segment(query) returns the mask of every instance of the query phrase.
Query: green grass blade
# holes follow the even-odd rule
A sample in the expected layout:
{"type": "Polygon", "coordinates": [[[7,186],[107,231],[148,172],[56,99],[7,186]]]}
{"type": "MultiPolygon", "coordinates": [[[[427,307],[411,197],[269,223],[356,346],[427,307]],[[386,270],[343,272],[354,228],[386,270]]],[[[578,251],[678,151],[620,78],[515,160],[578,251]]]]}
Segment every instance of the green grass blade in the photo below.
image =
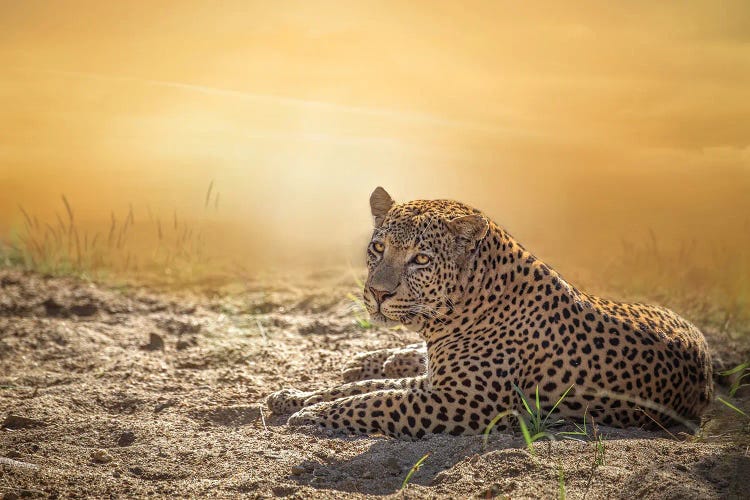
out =
{"type": "Polygon", "coordinates": [[[535,451],[532,445],[533,442],[527,426],[523,418],[520,415],[518,419],[522,434],[527,445],[529,451],[532,456],[535,455],[535,451]]]}
{"type": "Polygon", "coordinates": [[[362,300],[353,294],[348,292],[347,297],[353,302],[361,309],[364,311],[366,310],[365,306],[362,300]]]}
{"type": "Polygon", "coordinates": [[[576,431],[562,431],[557,434],[567,436],[583,436],[588,437],[588,431],[586,425],[585,416],[585,412],[582,425],[575,423],[574,424],[576,431]]]}
{"type": "Polygon", "coordinates": [[[602,435],[598,436],[597,449],[597,465],[605,465],[606,445],[602,435]]]}
{"type": "MultiPolygon", "coordinates": [[[[731,385],[733,386],[729,388],[729,398],[733,398],[736,393],[737,395],[737,391],[738,391],[744,387],[750,387],[750,384],[742,384],[736,383],[731,385]]],[[[744,377],[743,377],[736,382],[740,382],[744,377]]]]}
{"type": "Polygon", "coordinates": [[[569,392],[573,389],[574,385],[571,385],[560,397],[549,412],[544,419],[543,424],[546,424],[547,421],[550,416],[557,408],[560,404],[567,396],[569,392]]]}
{"type": "Polygon", "coordinates": [[[725,376],[729,376],[742,371],[748,368],[750,368],[750,361],[743,363],[729,370],[724,371],[719,373],[721,374],[719,375],[725,376]]]}
{"type": "Polygon", "coordinates": [[[550,414],[554,412],[562,401],[566,398],[569,392],[573,389],[574,385],[571,385],[560,397],[557,401],[553,407],[550,412],[550,414]]]}
{"type": "Polygon", "coordinates": [[[512,384],[514,388],[520,396],[522,401],[522,403],[529,415],[533,415],[533,413],[525,395],[521,390],[516,384],[512,384]]]}
{"type": "Polygon", "coordinates": [[[566,492],[564,472],[563,468],[561,463],[559,464],[558,485],[558,500],[566,500],[566,492]]]}
{"type": "Polygon", "coordinates": [[[547,438],[551,441],[555,441],[556,440],[554,434],[544,431],[535,434],[531,436],[530,441],[535,442],[543,438],[547,438]]]}
{"type": "Polygon", "coordinates": [[[407,475],[402,483],[401,489],[405,489],[412,477],[419,469],[427,458],[432,454],[428,452],[428,453],[421,457],[412,467],[409,471],[407,475]]]}
{"type": "Polygon", "coordinates": [[[364,289],[364,283],[359,277],[355,275],[354,278],[355,281],[357,285],[360,289],[364,289]]]}
{"type": "Polygon", "coordinates": [[[513,410],[507,410],[500,413],[492,419],[485,429],[483,433],[483,448],[484,450],[487,446],[489,435],[496,424],[503,418],[509,415],[519,415],[513,410]]]}
{"type": "Polygon", "coordinates": [[[718,395],[716,399],[735,411],[740,414],[746,417],[746,418],[750,418],[750,416],[742,410],[737,407],[731,403],[719,396],[718,395]]]}
{"type": "Polygon", "coordinates": [[[743,387],[749,386],[750,384],[743,384],[742,382],[746,377],[750,377],[750,371],[747,371],[735,379],[730,388],[729,393],[729,397],[734,397],[737,392],[743,387]]]}
{"type": "MultiPolygon", "coordinates": [[[[570,440],[582,443],[586,443],[589,442],[585,439],[580,438],[576,437],[572,437],[572,436],[567,435],[562,437],[564,438],[562,439],[569,440],[570,440]]],[[[558,434],[563,434],[561,433],[560,433],[558,434]]]]}
{"type": "MultiPolygon", "coordinates": [[[[362,316],[354,311],[355,321],[360,328],[364,329],[368,329],[373,326],[370,320],[366,317],[362,316]]],[[[367,312],[364,302],[352,293],[348,293],[347,296],[360,310],[362,312],[366,314],[367,312]]]]}

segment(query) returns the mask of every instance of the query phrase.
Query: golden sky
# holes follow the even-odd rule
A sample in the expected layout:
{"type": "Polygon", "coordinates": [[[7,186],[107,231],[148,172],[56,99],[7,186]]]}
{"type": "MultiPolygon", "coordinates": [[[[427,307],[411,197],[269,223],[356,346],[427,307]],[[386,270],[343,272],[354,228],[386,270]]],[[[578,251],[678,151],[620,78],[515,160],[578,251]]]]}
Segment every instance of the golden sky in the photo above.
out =
{"type": "Polygon", "coordinates": [[[131,202],[136,207],[188,214],[198,207],[211,178],[221,192],[221,215],[244,244],[276,254],[276,250],[358,245],[368,229],[367,195],[377,185],[384,185],[398,199],[445,197],[461,199],[481,207],[523,240],[552,255],[583,237],[611,241],[643,238],[649,227],[685,238],[705,230],[721,237],[748,225],[750,182],[750,2],[576,2],[449,2],[317,2],[169,2],[27,1],[0,3],[0,232],[18,221],[18,203],[45,217],[60,208],[59,195],[65,192],[86,220],[108,219],[110,210],[123,211],[131,202]]]}

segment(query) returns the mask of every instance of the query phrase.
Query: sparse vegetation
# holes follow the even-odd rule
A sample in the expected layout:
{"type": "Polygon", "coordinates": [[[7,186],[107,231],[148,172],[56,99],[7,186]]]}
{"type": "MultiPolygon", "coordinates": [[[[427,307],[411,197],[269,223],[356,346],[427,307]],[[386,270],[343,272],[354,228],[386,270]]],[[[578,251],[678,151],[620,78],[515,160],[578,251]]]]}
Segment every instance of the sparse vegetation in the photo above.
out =
{"type": "Polygon", "coordinates": [[[535,389],[535,399],[533,405],[523,392],[517,385],[513,384],[514,389],[518,393],[525,411],[527,415],[519,414],[519,423],[528,447],[533,452],[533,448],[530,444],[542,438],[554,439],[553,428],[564,423],[564,419],[549,420],[559,405],[567,396],[574,386],[571,385],[557,400],[549,411],[545,413],[540,402],[539,389],[538,384],[535,389]]]}
{"type": "Polygon", "coordinates": [[[369,329],[373,326],[371,322],[368,317],[367,311],[363,302],[358,297],[351,293],[347,294],[347,296],[352,302],[354,307],[353,311],[355,319],[355,323],[362,329],[369,329]]]}
{"type": "MultiPolygon", "coordinates": [[[[353,293],[348,293],[347,297],[351,302],[351,307],[354,317],[354,322],[360,328],[364,330],[370,329],[374,326],[369,319],[369,315],[366,309],[364,302],[358,296],[353,293]]],[[[364,282],[356,273],[350,262],[348,266],[358,290],[364,290],[364,282]]]]}
{"type": "Polygon", "coordinates": [[[588,407],[584,412],[581,424],[573,423],[575,431],[564,431],[557,433],[564,438],[582,442],[594,441],[595,453],[594,464],[597,466],[605,464],[606,452],[606,442],[603,434],[601,434],[597,425],[592,419],[590,426],[591,432],[589,430],[589,425],[587,421],[588,407]]]}
{"type": "Polygon", "coordinates": [[[693,312],[691,316],[709,319],[723,332],[735,338],[750,336],[750,242],[747,238],[749,226],[732,245],[693,240],[669,243],[660,240],[655,232],[651,231],[637,242],[623,240],[621,249],[600,277],[599,285],[606,284],[608,289],[624,292],[633,297],[640,297],[684,310],[693,312]]]}
{"type": "MultiPolygon", "coordinates": [[[[732,377],[732,381],[728,391],[728,398],[735,398],[740,390],[745,387],[750,387],[750,383],[744,383],[743,380],[750,376],[750,361],[746,361],[729,370],[719,373],[723,376],[728,377],[732,377]]],[[[741,418],[746,421],[750,421],[750,414],[742,409],[734,402],[728,400],[721,396],[716,396],[716,400],[721,403],[726,407],[730,409],[741,418]]]]}
{"type": "Polygon", "coordinates": [[[747,361],[729,370],[721,372],[720,375],[727,377],[731,377],[734,376],[729,389],[729,396],[734,397],[739,390],[744,387],[750,387],[750,383],[743,383],[743,380],[750,377],[750,361],[747,361]]]}
{"type": "MultiPolygon", "coordinates": [[[[19,267],[53,275],[72,275],[99,281],[115,281],[124,277],[146,282],[152,280],[177,284],[212,279],[244,279],[247,272],[235,263],[230,264],[216,256],[216,242],[210,220],[184,216],[173,210],[167,214],[154,213],[150,207],[129,205],[118,210],[109,210],[109,221],[99,226],[83,219],[76,211],[75,202],[62,194],[59,209],[51,220],[42,220],[25,206],[18,207],[19,222],[9,233],[0,237],[0,267],[19,267]]],[[[602,274],[597,276],[597,286],[606,285],[606,291],[617,290],[620,298],[653,301],[684,311],[686,316],[708,322],[733,338],[744,338],[750,334],[750,245],[738,240],[736,245],[711,248],[694,241],[685,241],[678,245],[661,242],[653,230],[636,242],[625,242],[602,274]]],[[[196,209],[206,215],[218,212],[220,194],[212,180],[204,193],[196,197],[196,209]]],[[[352,295],[354,320],[361,329],[372,328],[361,300],[352,295]]],[[[353,271],[359,289],[363,288],[361,281],[353,271]]]]}
{"type": "MultiPolygon", "coordinates": [[[[146,216],[136,217],[136,210],[131,203],[123,215],[111,210],[108,225],[97,230],[79,220],[71,200],[61,194],[62,214],[56,212],[54,221],[42,221],[22,206],[18,207],[23,221],[22,226],[12,231],[0,245],[0,266],[21,268],[51,275],[72,275],[101,281],[136,276],[143,278],[161,276],[178,283],[220,271],[207,253],[204,224],[180,218],[176,210],[172,212],[168,223],[146,207],[146,216]]],[[[205,196],[204,210],[218,209],[218,195],[211,181],[205,196]]]]}
{"type": "Polygon", "coordinates": [[[587,421],[588,407],[587,407],[584,412],[581,423],[572,422],[575,429],[574,431],[562,431],[557,433],[567,439],[582,441],[582,438],[588,438],[589,434],[587,425],[587,421]]]}
{"type": "Polygon", "coordinates": [[[552,431],[553,428],[563,424],[565,420],[559,419],[552,421],[549,420],[559,405],[567,396],[574,386],[570,386],[557,400],[549,412],[544,412],[540,399],[538,385],[535,390],[535,400],[533,404],[529,402],[526,396],[519,387],[514,384],[514,388],[519,395],[526,414],[526,416],[514,410],[509,410],[502,412],[494,417],[484,430],[484,447],[486,447],[490,433],[500,420],[508,416],[512,416],[516,417],[523,437],[529,451],[533,455],[535,454],[533,443],[541,439],[546,438],[550,440],[555,440],[555,435],[552,431]]]}
{"type": "Polygon", "coordinates": [[[595,429],[596,438],[595,445],[596,450],[594,462],[598,466],[605,465],[606,461],[606,443],[603,435],[598,432],[598,429],[595,429]]]}

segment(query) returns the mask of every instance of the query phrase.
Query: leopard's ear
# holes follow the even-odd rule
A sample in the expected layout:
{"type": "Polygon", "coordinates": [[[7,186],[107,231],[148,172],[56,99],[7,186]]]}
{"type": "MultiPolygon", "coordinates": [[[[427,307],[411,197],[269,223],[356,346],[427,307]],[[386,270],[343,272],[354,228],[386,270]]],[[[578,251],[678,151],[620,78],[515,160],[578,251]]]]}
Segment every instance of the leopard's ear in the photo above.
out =
{"type": "Polygon", "coordinates": [[[374,218],[375,227],[379,227],[381,226],[386,215],[390,209],[395,203],[388,193],[382,187],[378,186],[372,193],[370,197],[370,202],[371,212],[374,218]]]}
{"type": "Polygon", "coordinates": [[[472,214],[455,218],[448,222],[449,227],[456,237],[458,242],[463,242],[467,246],[472,247],[487,235],[489,228],[489,222],[485,217],[479,214],[472,214]]]}

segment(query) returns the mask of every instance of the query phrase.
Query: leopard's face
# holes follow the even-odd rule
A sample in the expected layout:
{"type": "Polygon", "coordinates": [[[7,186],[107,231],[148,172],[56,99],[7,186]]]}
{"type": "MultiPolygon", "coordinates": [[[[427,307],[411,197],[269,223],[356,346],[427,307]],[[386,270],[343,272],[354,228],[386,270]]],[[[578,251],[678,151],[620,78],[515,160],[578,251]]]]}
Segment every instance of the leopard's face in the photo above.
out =
{"type": "Polygon", "coordinates": [[[419,318],[442,318],[451,311],[455,297],[451,297],[453,290],[446,289],[446,284],[458,282],[457,263],[452,251],[453,241],[444,222],[432,217],[417,217],[404,220],[396,218],[388,221],[374,232],[367,249],[368,276],[365,284],[364,301],[373,320],[388,324],[400,323],[409,326],[419,318]]]}
{"type": "Polygon", "coordinates": [[[487,221],[483,217],[473,214],[470,208],[454,202],[432,201],[418,201],[399,205],[391,204],[386,214],[378,221],[367,249],[368,276],[364,288],[364,302],[373,320],[388,325],[402,324],[417,331],[426,320],[439,321],[449,321],[454,311],[454,305],[460,298],[463,289],[460,285],[465,281],[468,257],[476,246],[478,237],[483,237],[486,232],[487,221]],[[482,229],[467,233],[466,222],[476,222],[482,229]]]}

